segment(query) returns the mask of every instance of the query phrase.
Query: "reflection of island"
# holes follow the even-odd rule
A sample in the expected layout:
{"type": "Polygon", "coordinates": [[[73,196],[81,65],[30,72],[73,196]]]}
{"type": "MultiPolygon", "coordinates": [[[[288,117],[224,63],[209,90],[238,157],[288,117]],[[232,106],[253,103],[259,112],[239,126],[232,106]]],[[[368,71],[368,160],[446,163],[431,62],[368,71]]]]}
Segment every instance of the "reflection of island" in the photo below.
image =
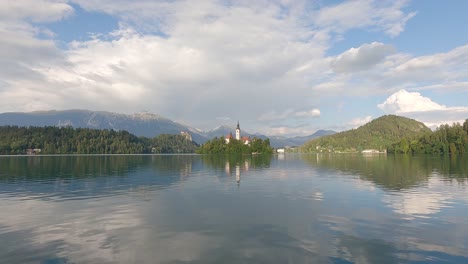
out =
{"type": "Polygon", "coordinates": [[[248,170],[252,168],[262,168],[269,167],[271,162],[271,155],[257,155],[235,156],[213,155],[208,155],[200,157],[204,165],[216,169],[223,169],[227,172],[233,169],[231,168],[237,164],[244,168],[244,170],[248,170]]]}
{"type": "Polygon", "coordinates": [[[450,179],[454,179],[458,181],[465,181],[468,177],[468,157],[456,156],[452,158],[448,157],[424,155],[419,156],[401,155],[371,155],[349,154],[316,154],[314,155],[305,155],[301,156],[303,160],[312,165],[321,168],[334,169],[355,175],[359,175],[363,179],[370,181],[386,189],[393,190],[397,190],[411,188],[427,182],[434,172],[450,179]]]}
{"type": "Polygon", "coordinates": [[[234,156],[214,155],[209,155],[205,156],[201,156],[204,165],[216,169],[223,169],[226,175],[229,176],[235,175],[237,183],[240,183],[241,177],[242,174],[249,171],[252,168],[260,168],[269,167],[271,162],[271,155],[234,156]]]}
{"type": "Polygon", "coordinates": [[[232,174],[232,170],[234,169],[237,183],[240,183],[241,175],[241,171],[244,172],[245,172],[249,171],[250,165],[251,160],[244,160],[242,164],[237,163],[234,165],[231,164],[229,160],[226,160],[225,167],[225,171],[226,175],[231,176],[232,174]]]}

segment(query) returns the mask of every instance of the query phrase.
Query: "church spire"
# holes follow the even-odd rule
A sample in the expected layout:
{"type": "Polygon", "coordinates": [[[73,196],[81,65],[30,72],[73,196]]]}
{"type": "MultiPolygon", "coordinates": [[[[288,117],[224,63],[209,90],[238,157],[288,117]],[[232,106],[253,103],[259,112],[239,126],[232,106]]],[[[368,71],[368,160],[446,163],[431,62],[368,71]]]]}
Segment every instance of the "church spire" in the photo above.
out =
{"type": "Polygon", "coordinates": [[[240,140],[241,138],[240,133],[240,129],[239,122],[238,120],[236,131],[236,140],[240,140]]]}

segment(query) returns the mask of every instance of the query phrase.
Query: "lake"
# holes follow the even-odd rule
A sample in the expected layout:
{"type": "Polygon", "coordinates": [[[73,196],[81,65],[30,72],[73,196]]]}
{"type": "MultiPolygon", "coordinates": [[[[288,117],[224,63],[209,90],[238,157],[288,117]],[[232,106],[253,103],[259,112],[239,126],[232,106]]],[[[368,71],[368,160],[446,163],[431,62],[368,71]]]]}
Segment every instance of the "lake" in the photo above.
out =
{"type": "Polygon", "coordinates": [[[468,263],[468,156],[428,156],[335,154],[303,155],[287,154],[268,157],[258,156],[238,158],[190,155],[82,156],[28,156],[0,157],[0,263],[275,263],[468,263]]]}

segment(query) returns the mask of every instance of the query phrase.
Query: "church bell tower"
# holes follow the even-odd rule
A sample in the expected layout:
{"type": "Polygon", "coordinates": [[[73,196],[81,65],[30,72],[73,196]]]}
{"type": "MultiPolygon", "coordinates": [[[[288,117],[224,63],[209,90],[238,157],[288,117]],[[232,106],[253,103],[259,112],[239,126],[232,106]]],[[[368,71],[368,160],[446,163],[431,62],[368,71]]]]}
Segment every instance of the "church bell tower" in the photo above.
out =
{"type": "Polygon", "coordinates": [[[240,130],[239,121],[238,121],[236,130],[235,134],[236,132],[236,137],[235,135],[236,140],[240,140],[241,139],[240,134],[240,130]]]}

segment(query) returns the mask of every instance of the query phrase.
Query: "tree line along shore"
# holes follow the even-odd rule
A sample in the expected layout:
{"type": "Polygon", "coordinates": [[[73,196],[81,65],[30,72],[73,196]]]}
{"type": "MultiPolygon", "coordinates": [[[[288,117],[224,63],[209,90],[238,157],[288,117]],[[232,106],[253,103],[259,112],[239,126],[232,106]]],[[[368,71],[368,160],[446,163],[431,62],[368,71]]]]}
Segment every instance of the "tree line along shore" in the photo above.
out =
{"type": "MultiPolygon", "coordinates": [[[[200,145],[190,139],[186,133],[178,134],[161,134],[153,138],[139,137],[126,131],[119,131],[104,129],[98,129],[48,126],[39,127],[0,126],[0,155],[67,154],[162,154],[176,153],[222,154],[235,155],[270,154],[274,152],[268,139],[254,138],[247,143],[233,138],[229,142],[223,137],[216,137],[200,145]]],[[[441,125],[433,131],[420,122],[415,120],[392,115],[388,115],[376,119],[358,128],[311,140],[297,149],[303,153],[330,152],[334,153],[347,152],[378,153],[376,152],[423,154],[463,154],[468,152],[468,118],[463,124],[457,123],[441,125]]]]}

